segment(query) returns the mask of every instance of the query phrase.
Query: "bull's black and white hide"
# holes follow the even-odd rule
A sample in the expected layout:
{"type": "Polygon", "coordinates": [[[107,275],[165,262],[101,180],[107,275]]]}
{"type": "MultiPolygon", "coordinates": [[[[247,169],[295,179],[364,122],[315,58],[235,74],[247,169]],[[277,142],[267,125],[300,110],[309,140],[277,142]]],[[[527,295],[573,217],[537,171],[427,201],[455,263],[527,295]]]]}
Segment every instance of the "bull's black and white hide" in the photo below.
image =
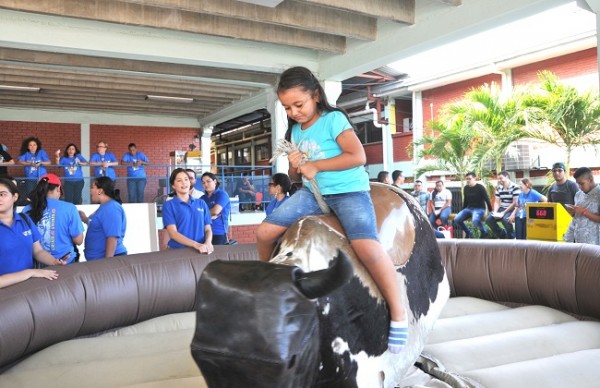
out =
{"type": "MultiPolygon", "coordinates": [[[[387,352],[387,337],[389,329],[389,313],[386,303],[371,277],[353,251],[336,217],[332,215],[302,218],[288,229],[270,263],[262,263],[271,273],[248,288],[243,280],[227,287],[239,287],[241,293],[247,297],[242,310],[252,309],[250,316],[261,316],[258,320],[249,319],[245,311],[239,314],[228,307],[229,300],[220,301],[226,314],[201,319],[213,319],[213,324],[227,328],[227,322],[232,320],[248,323],[246,342],[253,343],[256,357],[263,357],[262,352],[274,347],[294,361],[288,366],[292,368],[300,362],[306,362],[304,383],[297,384],[277,379],[277,374],[268,374],[269,368],[255,368],[253,375],[269,375],[262,380],[252,380],[247,376],[234,375],[227,367],[206,369],[199,365],[210,387],[245,386],[250,381],[257,387],[381,387],[390,388],[401,385],[403,377],[422,351],[428,336],[449,295],[449,288],[437,243],[427,218],[416,201],[410,195],[389,185],[371,184],[371,195],[375,206],[381,242],[396,265],[402,300],[409,318],[409,342],[400,355],[387,352]],[[328,270],[339,251],[349,258],[354,269],[352,279],[338,288],[331,286],[328,294],[306,292],[295,285],[293,268],[300,268],[304,274],[328,270]],[[301,297],[316,298],[308,301],[315,313],[290,314],[288,304],[278,299],[282,291],[273,287],[268,279],[286,266],[290,267],[289,283],[301,297]],[[277,331],[289,327],[282,323],[292,318],[301,320],[303,329],[314,323],[318,327],[305,338],[318,336],[318,341],[305,340],[305,347],[298,348],[287,332],[277,331]],[[218,384],[212,384],[206,374],[225,376],[218,384]],[[314,366],[313,355],[319,363],[314,366]]],[[[237,263],[239,267],[228,271],[244,271],[244,263],[237,263]]],[[[212,297],[199,292],[198,297],[204,300],[212,297]]],[[[196,338],[202,323],[199,312],[196,338]]],[[[224,328],[222,336],[232,335],[224,328]]],[[[343,284],[343,278],[336,285],[343,284]]]]}

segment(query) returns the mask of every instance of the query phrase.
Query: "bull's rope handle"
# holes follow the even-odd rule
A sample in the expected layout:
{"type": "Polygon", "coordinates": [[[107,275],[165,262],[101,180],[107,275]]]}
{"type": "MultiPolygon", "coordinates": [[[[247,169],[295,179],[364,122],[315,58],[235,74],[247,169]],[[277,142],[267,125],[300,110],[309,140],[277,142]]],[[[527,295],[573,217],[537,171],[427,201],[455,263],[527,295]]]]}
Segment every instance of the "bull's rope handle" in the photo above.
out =
{"type": "MultiPolygon", "coordinates": [[[[283,155],[287,154],[298,149],[293,143],[281,138],[278,142],[272,158],[268,161],[271,163],[279,157],[283,155]]],[[[315,176],[315,178],[309,180],[314,195],[321,210],[325,214],[329,214],[330,210],[328,206],[325,202],[321,194],[315,176]]],[[[307,161],[307,157],[303,155],[303,158],[299,165],[300,166],[307,161]]]]}

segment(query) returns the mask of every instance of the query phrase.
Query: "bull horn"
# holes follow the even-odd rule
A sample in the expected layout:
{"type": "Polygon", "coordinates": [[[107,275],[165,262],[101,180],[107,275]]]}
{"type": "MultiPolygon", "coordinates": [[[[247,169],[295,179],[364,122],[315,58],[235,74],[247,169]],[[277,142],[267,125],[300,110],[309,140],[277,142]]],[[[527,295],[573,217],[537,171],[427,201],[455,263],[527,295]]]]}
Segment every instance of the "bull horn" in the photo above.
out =
{"type": "Polygon", "coordinates": [[[294,273],[294,282],[298,290],[305,296],[310,299],[318,298],[327,295],[348,282],[353,275],[353,270],[352,265],[348,257],[343,252],[338,249],[338,253],[327,269],[306,273],[299,268],[294,273]]]}

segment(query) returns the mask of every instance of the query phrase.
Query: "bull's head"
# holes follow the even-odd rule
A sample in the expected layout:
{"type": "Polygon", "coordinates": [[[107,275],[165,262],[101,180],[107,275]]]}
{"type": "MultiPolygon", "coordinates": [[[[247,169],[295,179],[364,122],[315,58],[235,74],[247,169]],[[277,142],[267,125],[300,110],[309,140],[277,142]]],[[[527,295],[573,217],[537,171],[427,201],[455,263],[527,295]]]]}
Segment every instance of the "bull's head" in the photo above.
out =
{"type": "Polygon", "coordinates": [[[304,272],[298,268],[285,265],[257,262],[234,262],[214,261],[207,266],[199,281],[197,291],[197,324],[192,346],[192,354],[209,387],[309,387],[317,375],[319,358],[319,331],[316,307],[312,300],[328,294],[346,283],[352,276],[353,271],[349,259],[340,251],[338,255],[329,268],[313,272],[304,272]]]}

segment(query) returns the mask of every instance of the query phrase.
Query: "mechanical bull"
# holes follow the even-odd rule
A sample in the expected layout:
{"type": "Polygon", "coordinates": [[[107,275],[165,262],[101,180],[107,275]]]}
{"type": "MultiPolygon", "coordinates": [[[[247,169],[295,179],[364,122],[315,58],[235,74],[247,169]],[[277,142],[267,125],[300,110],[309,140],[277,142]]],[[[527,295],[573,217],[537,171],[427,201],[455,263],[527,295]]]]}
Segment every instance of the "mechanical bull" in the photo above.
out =
{"type": "Polygon", "coordinates": [[[301,219],[289,228],[270,262],[214,262],[208,265],[198,284],[197,325],[191,352],[209,387],[366,387],[394,387],[400,384],[403,377],[423,349],[427,337],[449,296],[448,284],[438,247],[428,220],[417,202],[405,192],[386,185],[372,184],[371,196],[375,205],[381,242],[394,261],[404,304],[409,320],[409,342],[400,355],[387,352],[387,337],[389,329],[389,314],[387,306],[375,283],[354,253],[335,216],[310,216],[301,219]]]}

